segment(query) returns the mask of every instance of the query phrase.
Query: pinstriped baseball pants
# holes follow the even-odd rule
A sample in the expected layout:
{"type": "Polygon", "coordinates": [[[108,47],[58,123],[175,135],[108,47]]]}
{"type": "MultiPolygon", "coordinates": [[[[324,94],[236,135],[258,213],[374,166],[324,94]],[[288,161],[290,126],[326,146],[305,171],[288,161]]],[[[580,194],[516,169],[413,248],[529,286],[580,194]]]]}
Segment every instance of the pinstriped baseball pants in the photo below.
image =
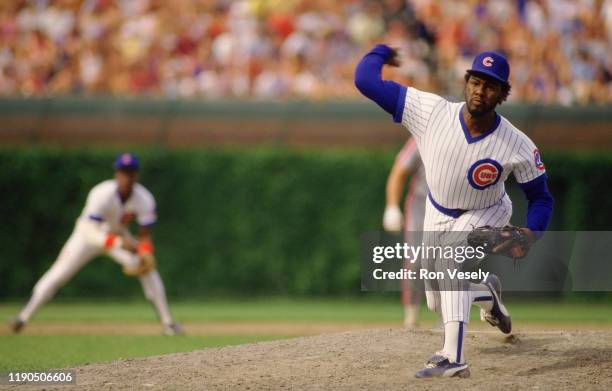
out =
{"type": "MultiPolygon", "coordinates": [[[[488,208],[467,211],[457,218],[454,218],[442,213],[434,207],[428,197],[427,201],[424,225],[424,243],[427,246],[455,247],[467,245],[466,238],[468,233],[476,227],[487,225],[497,227],[504,226],[509,223],[512,212],[512,204],[508,196],[504,195],[500,201],[488,208]]],[[[444,322],[455,321],[468,322],[473,298],[471,287],[473,283],[467,280],[448,278],[450,270],[467,271],[474,266],[473,262],[467,262],[460,263],[455,260],[437,256],[423,258],[423,268],[430,272],[434,271],[446,276],[445,278],[431,279],[425,279],[426,296],[428,308],[441,314],[444,322]]]]}

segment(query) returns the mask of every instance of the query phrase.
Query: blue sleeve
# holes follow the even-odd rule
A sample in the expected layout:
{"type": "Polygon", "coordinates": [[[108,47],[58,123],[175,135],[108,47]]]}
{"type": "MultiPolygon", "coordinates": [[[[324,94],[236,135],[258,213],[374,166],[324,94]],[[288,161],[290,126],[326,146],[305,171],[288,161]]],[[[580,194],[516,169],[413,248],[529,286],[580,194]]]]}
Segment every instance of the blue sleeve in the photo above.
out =
{"type": "Polygon", "coordinates": [[[519,183],[519,185],[525,194],[528,201],[527,222],[526,226],[534,232],[538,238],[541,237],[542,233],[547,229],[552,213],[554,201],[547,187],[547,176],[544,174],[535,179],[525,183],[519,183]]]}
{"type": "Polygon", "coordinates": [[[364,56],[356,67],[355,76],[355,85],[362,94],[376,103],[387,112],[392,115],[395,122],[401,122],[406,92],[406,88],[395,82],[391,81],[382,80],[381,75],[382,68],[393,51],[387,45],[378,45],[364,56]]]}

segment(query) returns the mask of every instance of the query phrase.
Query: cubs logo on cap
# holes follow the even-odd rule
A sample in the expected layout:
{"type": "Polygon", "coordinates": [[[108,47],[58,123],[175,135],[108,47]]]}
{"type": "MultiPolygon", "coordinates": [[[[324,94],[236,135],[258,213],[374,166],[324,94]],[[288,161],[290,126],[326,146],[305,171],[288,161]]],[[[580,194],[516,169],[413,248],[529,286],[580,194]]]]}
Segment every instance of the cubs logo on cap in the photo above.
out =
{"type": "Polygon", "coordinates": [[[139,170],[139,163],[138,159],[134,154],[128,153],[123,153],[118,155],[116,159],[114,164],[114,168],[118,170],[139,170]]]}
{"type": "Polygon", "coordinates": [[[484,74],[493,78],[507,85],[510,72],[509,64],[504,56],[498,53],[490,51],[485,51],[475,56],[471,69],[467,72],[474,72],[484,74]]]}
{"type": "Polygon", "coordinates": [[[482,159],[473,164],[468,171],[467,176],[468,181],[472,187],[478,190],[483,190],[496,184],[500,180],[503,168],[498,162],[492,159],[482,159]]]}
{"type": "Polygon", "coordinates": [[[488,56],[482,60],[482,64],[487,67],[489,67],[493,66],[494,60],[492,57],[488,56]]]}

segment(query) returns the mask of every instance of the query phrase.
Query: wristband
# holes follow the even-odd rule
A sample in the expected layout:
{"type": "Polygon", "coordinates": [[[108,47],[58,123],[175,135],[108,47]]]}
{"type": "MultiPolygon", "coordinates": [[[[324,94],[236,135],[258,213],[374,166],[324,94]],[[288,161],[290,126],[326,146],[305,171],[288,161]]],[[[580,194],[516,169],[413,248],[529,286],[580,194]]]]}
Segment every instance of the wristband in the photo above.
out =
{"type": "Polygon", "coordinates": [[[104,245],[105,250],[106,249],[109,249],[113,247],[117,238],[117,235],[110,233],[109,233],[106,238],[104,245]]]}
{"type": "Polygon", "coordinates": [[[143,240],[139,242],[138,247],[138,253],[141,254],[151,254],[154,252],[154,248],[153,243],[149,240],[143,240]]]}

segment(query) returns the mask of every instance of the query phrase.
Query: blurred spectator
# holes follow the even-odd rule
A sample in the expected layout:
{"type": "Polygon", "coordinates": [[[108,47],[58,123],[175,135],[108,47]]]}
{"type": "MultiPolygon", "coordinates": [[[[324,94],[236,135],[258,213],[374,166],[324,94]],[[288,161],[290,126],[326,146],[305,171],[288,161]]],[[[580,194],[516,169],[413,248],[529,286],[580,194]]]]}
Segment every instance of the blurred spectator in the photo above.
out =
{"type": "Polygon", "coordinates": [[[482,50],[496,50],[508,56],[511,64],[512,101],[563,105],[612,103],[612,0],[340,0],[334,1],[312,0],[14,0],[0,2],[0,94],[30,96],[77,94],[106,94],[124,96],[164,96],[173,98],[238,99],[357,99],[358,95],[352,81],[354,66],[361,55],[375,43],[384,42],[400,49],[404,62],[399,69],[385,69],[385,76],[419,88],[461,99],[463,74],[475,53],[482,50]]]}

